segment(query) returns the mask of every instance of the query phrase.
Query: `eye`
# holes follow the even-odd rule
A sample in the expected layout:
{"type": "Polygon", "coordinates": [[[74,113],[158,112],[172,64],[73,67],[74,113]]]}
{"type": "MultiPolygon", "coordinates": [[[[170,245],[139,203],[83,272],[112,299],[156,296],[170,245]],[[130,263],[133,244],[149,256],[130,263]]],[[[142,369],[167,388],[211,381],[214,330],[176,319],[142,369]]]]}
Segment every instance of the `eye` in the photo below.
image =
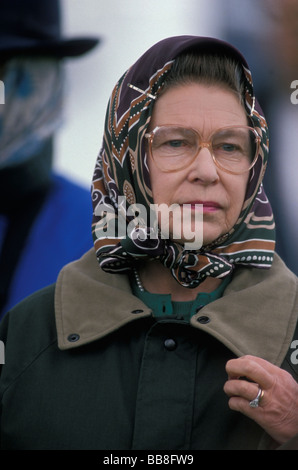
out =
{"type": "Polygon", "coordinates": [[[224,151],[229,153],[234,152],[238,149],[238,146],[236,144],[230,143],[224,143],[219,145],[218,144],[217,148],[222,149],[224,151]]]}
{"type": "Polygon", "coordinates": [[[164,146],[165,145],[168,145],[174,148],[179,148],[187,144],[186,143],[186,142],[182,140],[170,140],[172,141],[165,142],[164,146]]]}
{"type": "Polygon", "coordinates": [[[239,157],[245,153],[244,150],[242,142],[232,139],[226,139],[228,140],[219,141],[213,144],[213,149],[214,153],[218,156],[227,157],[239,157]]]}

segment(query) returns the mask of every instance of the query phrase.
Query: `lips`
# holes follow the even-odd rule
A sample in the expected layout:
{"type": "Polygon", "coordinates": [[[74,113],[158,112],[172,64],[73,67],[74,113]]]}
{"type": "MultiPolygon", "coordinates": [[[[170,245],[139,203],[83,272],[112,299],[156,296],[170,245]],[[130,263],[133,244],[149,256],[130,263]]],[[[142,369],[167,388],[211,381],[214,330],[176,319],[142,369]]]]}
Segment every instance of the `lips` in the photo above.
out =
{"type": "Polygon", "coordinates": [[[200,201],[191,201],[183,203],[183,205],[186,204],[191,205],[192,210],[203,210],[203,213],[213,212],[218,210],[221,209],[221,205],[218,203],[214,201],[204,201],[198,200],[200,201]]]}

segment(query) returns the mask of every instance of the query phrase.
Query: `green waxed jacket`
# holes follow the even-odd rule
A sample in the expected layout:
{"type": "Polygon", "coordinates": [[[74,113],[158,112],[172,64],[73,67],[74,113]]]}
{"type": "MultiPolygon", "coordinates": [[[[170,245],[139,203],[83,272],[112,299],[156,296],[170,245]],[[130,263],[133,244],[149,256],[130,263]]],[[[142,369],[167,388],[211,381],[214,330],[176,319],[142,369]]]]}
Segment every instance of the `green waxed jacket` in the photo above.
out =
{"type": "Polygon", "coordinates": [[[65,267],[60,274],[56,284],[40,291],[28,298],[7,314],[1,325],[0,339],[5,345],[5,363],[2,367],[0,383],[1,415],[1,449],[100,449],[111,450],[142,449],[149,450],[244,449],[272,449],[275,445],[257,424],[239,413],[231,411],[223,387],[226,380],[225,363],[231,358],[246,354],[257,355],[289,370],[297,380],[290,353],[298,317],[298,281],[277,256],[270,271],[238,268],[221,298],[204,307],[191,319],[191,324],[172,318],[154,320],[150,310],[138,298],[132,295],[128,278],[124,275],[106,274],[99,269],[93,249],[82,258],[65,267]]]}

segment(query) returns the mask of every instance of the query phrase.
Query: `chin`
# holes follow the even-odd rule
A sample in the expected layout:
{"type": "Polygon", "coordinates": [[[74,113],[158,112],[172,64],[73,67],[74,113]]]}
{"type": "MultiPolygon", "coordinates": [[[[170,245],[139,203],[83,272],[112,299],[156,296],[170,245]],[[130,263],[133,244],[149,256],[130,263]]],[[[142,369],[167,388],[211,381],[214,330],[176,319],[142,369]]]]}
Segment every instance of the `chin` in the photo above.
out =
{"type": "Polygon", "coordinates": [[[213,236],[209,236],[205,237],[204,235],[203,239],[203,246],[206,246],[211,244],[218,239],[221,235],[221,233],[219,233],[213,236]]]}

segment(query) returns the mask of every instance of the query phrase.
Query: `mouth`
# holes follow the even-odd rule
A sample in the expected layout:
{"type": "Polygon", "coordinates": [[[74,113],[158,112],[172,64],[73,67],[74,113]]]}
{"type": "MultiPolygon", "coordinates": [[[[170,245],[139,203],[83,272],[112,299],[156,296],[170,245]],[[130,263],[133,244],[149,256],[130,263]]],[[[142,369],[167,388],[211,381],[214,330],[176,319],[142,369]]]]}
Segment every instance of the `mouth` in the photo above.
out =
{"type": "Polygon", "coordinates": [[[191,201],[181,204],[184,205],[189,205],[193,211],[197,211],[205,213],[209,213],[217,211],[221,209],[221,205],[218,203],[214,201],[203,201],[199,200],[197,201],[191,201]]]}

